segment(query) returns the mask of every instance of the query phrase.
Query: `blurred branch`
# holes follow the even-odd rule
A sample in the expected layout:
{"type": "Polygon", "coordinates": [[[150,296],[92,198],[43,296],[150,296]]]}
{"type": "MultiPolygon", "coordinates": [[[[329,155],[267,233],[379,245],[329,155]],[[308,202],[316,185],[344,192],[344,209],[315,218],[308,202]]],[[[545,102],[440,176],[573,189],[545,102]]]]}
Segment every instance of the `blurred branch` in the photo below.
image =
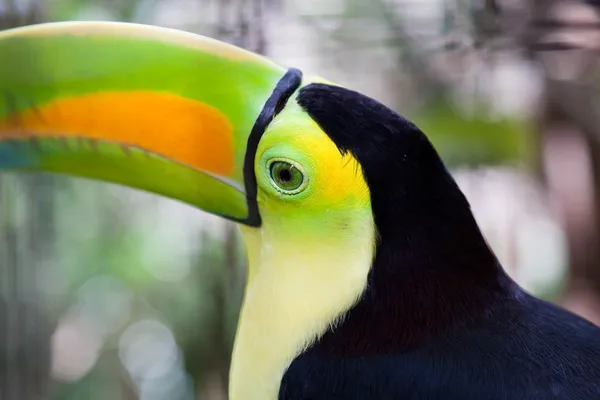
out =
{"type": "Polygon", "coordinates": [[[267,42],[264,29],[264,0],[237,0],[234,4],[232,0],[218,0],[216,36],[219,40],[231,43],[237,46],[254,52],[260,54],[266,54],[267,48],[267,42]]]}
{"type": "Polygon", "coordinates": [[[263,7],[263,0],[254,0],[254,20],[253,22],[255,26],[256,32],[256,44],[254,48],[255,52],[259,54],[266,54],[267,50],[267,42],[265,34],[264,25],[265,25],[263,7]]]}
{"type": "Polygon", "coordinates": [[[250,43],[249,26],[248,16],[247,12],[248,0],[238,0],[237,13],[237,24],[236,35],[234,39],[234,44],[240,47],[244,48],[248,48],[250,43]]]}
{"type": "Polygon", "coordinates": [[[383,0],[376,0],[374,6],[377,8],[382,19],[393,33],[393,35],[402,45],[401,47],[403,51],[398,54],[400,64],[408,63],[410,69],[419,83],[418,85],[425,92],[430,93],[435,96],[445,92],[446,84],[439,75],[432,73],[425,54],[414,44],[414,39],[408,33],[392,8],[389,1],[383,0]]]}

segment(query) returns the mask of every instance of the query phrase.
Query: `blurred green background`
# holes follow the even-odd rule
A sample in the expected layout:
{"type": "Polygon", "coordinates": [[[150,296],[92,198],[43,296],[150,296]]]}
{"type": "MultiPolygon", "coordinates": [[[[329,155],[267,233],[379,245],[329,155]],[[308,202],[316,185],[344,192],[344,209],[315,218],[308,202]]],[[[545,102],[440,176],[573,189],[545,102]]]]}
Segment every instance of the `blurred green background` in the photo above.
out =
{"type": "MultiPolygon", "coordinates": [[[[598,109],[598,49],[600,45],[600,17],[592,2],[549,0],[0,0],[0,29],[47,21],[82,20],[118,20],[166,26],[207,35],[266,55],[285,65],[297,67],[373,96],[412,119],[429,135],[467,196],[486,237],[510,275],[531,292],[565,306],[599,324],[600,320],[600,116],[598,109]]],[[[0,173],[0,399],[178,400],[189,399],[226,399],[229,360],[245,276],[244,250],[235,226],[180,203],[114,185],[45,174],[0,173]]]]}

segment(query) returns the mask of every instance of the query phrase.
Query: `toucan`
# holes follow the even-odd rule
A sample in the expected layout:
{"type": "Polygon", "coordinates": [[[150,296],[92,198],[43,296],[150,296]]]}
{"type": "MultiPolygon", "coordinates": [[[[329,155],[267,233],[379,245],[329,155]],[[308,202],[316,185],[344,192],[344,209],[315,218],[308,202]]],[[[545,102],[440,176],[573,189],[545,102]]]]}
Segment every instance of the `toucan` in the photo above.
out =
{"type": "Polygon", "coordinates": [[[233,46],[191,33],[145,25],[110,22],[58,22],[0,32],[0,170],[45,171],[116,183],[175,199],[239,224],[249,258],[247,278],[232,357],[229,392],[231,400],[409,399],[414,400],[600,400],[600,328],[570,312],[528,294],[507,275],[481,233],[464,196],[427,137],[416,125],[376,100],[322,78],[309,76],[233,46]]]}

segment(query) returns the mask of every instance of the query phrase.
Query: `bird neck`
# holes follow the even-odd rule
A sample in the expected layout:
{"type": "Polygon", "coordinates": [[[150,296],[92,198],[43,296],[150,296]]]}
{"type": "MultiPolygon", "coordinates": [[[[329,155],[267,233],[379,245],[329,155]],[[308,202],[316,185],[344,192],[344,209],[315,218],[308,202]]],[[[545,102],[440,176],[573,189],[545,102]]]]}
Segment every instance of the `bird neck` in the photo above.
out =
{"type": "MultiPolygon", "coordinates": [[[[476,223],[466,200],[450,176],[443,186],[444,199],[436,203],[434,196],[422,201],[419,206],[397,207],[391,198],[389,204],[382,204],[386,199],[374,199],[380,209],[374,208],[379,240],[373,265],[368,278],[368,287],[361,299],[346,315],[342,323],[330,330],[313,346],[315,350],[345,356],[387,355],[409,349],[484,316],[489,310],[514,295],[519,289],[506,274],[485,241],[476,223]]],[[[403,203],[409,205],[410,198],[404,198],[403,203]]]]}
{"type": "Polygon", "coordinates": [[[299,91],[298,102],[336,144],[341,151],[350,153],[359,163],[368,186],[378,241],[366,292],[335,329],[330,329],[314,347],[344,355],[384,354],[414,346],[422,341],[482,315],[504,296],[510,296],[511,284],[481,235],[467,201],[426,136],[417,126],[375,100],[350,90],[323,84],[310,84],[299,91]]]}
{"type": "Polygon", "coordinates": [[[323,334],[349,309],[358,301],[365,289],[373,256],[375,231],[371,211],[369,207],[352,212],[352,218],[345,218],[342,230],[334,221],[325,220],[320,228],[321,237],[317,237],[314,229],[308,235],[304,230],[285,226],[286,221],[265,221],[261,228],[242,227],[248,255],[248,275],[242,308],[237,329],[230,374],[230,399],[235,400],[276,400],[284,372],[293,360],[323,334]]]}

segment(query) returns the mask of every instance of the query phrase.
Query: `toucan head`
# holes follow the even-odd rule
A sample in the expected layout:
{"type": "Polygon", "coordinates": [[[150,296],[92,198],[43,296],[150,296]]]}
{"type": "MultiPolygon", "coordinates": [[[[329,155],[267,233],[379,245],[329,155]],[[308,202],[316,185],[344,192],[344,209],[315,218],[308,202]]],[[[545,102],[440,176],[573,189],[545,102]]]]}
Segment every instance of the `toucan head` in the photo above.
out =
{"type": "Polygon", "coordinates": [[[299,70],[286,69],[262,57],[218,41],[169,29],[121,23],[78,22],[47,24],[0,32],[0,170],[49,171],[116,183],[173,198],[241,224],[249,257],[249,273],[232,366],[232,397],[267,398],[276,391],[277,382],[290,360],[331,326],[364,294],[375,257],[393,258],[401,249],[390,241],[400,240],[414,252],[426,247],[422,242],[445,234],[471,216],[468,205],[426,137],[414,125],[371,98],[317,78],[303,76],[299,70]],[[263,377],[270,383],[267,392],[246,397],[263,377]],[[376,249],[387,240],[390,244],[378,253],[376,249]],[[432,231],[431,220],[440,228],[432,231]]]}

